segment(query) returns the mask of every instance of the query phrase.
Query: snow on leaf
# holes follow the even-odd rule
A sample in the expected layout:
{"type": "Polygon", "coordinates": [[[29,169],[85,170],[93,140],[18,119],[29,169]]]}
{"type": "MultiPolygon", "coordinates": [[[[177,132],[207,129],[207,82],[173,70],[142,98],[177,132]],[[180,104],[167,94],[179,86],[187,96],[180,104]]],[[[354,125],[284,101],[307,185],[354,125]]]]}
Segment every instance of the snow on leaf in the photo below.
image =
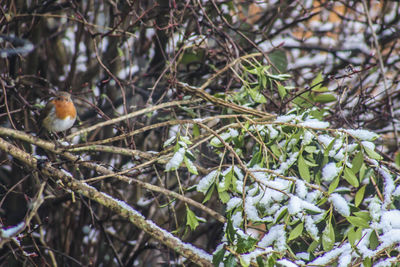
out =
{"type": "Polygon", "coordinates": [[[205,194],[214,182],[218,174],[218,171],[216,170],[214,170],[200,180],[197,186],[197,191],[201,192],[205,194]]]}
{"type": "Polygon", "coordinates": [[[291,122],[296,116],[292,114],[290,115],[282,115],[277,117],[275,121],[276,122],[280,123],[284,123],[291,122]]]}
{"type": "Polygon", "coordinates": [[[342,215],[342,216],[346,217],[350,215],[350,210],[349,206],[347,202],[341,195],[334,193],[329,198],[329,199],[333,205],[336,211],[342,215]]]}
{"type": "Polygon", "coordinates": [[[348,129],[346,132],[362,141],[372,141],[379,137],[378,136],[376,133],[366,130],[360,129],[356,130],[348,129]]]}
{"type": "Polygon", "coordinates": [[[336,165],[334,162],[330,162],[323,167],[322,172],[322,179],[325,181],[329,182],[333,180],[338,174],[340,170],[336,165]]]}
{"type": "Polygon", "coordinates": [[[3,238],[10,238],[14,236],[25,227],[25,222],[23,221],[18,224],[18,225],[10,227],[9,226],[6,230],[5,228],[0,229],[0,236],[3,238]]]}
{"type": "Polygon", "coordinates": [[[315,119],[309,119],[305,121],[300,123],[299,125],[306,127],[314,128],[319,129],[324,129],[329,127],[329,122],[319,121],[321,120],[315,119]]]}
{"type": "Polygon", "coordinates": [[[180,148],[173,156],[170,160],[166,165],[166,171],[169,171],[178,169],[182,162],[184,158],[185,149],[184,148],[180,148]]]}

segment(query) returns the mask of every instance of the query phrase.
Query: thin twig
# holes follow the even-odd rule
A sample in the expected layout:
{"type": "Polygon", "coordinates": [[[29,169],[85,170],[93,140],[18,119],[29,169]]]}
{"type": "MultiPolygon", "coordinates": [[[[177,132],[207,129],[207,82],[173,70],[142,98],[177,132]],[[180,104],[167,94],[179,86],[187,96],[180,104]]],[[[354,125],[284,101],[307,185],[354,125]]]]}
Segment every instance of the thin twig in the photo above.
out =
{"type": "Polygon", "coordinates": [[[394,121],[394,117],[393,104],[390,90],[387,85],[385,69],[384,70],[384,65],[382,57],[381,50],[376,34],[374,30],[366,1],[367,0],[362,0],[362,1],[366,16],[367,16],[368,24],[371,30],[372,36],[377,53],[379,63],[379,67],[383,78],[383,83],[387,99],[390,112],[392,127],[393,125],[394,137],[395,135],[396,145],[395,143],[397,150],[399,147],[399,141],[396,123],[394,121]]]}

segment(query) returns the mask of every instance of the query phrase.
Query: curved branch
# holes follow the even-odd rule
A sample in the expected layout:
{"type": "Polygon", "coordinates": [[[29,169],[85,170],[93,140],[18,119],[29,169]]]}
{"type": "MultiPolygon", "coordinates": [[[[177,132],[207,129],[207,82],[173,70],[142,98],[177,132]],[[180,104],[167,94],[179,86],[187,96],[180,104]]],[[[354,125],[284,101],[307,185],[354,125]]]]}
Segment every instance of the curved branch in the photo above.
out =
{"type": "Polygon", "coordinates": [[[122,217],[128,220],[137,227],[141,229],[148,234],[168,247],[173,249],[184,257],[201,266],[211,266],[211,255],[189,244],[183,242],[155,224],[151,221],[146,219],[137,211],[123,201],[114,198],[105,193],[99,191],[95,188],[74,178],[74,177],[52,166],[50,162],[44,163],[39,170],[36,158],[13,145],[0,138],[0,149],[22,162],[30,168],[40,171],[45,175],[62,181],[62,184],[65,189],[69,189],[76,193],[80,194],[108,208],[122,217]]]}

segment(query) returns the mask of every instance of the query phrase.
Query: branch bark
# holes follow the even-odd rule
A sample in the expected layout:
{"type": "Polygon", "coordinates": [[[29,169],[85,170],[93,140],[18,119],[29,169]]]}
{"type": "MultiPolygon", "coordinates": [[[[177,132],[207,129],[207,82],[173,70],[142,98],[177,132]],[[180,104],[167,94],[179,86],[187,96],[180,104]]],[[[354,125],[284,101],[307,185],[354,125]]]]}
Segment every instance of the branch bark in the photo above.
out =
{"type": "Polygon", "coordinates": [[[210,255],[204,251],[182,241],[163,229],[159,227],[151,221],[147,220],[137,211],[124,202],[114,198],[105,193],[99,191],[95,188],[74,178],[73,176],[69,175],[65,172],[52,166],[50,162],[43,163],[38,169],[38,163],[36,158],[8,142],[4,139],[0,137],[0,150],[1,150],[19,160],[30,168],[41,172],[45,175],[61,181],[64,189],[69,189],[75,193],[80,194],[106,207],[127,220],[137,227],[141,229],[152,237],[168,247],[173,249],[184,257],[201,266],[211,266],[211,255],[210,255]]]}

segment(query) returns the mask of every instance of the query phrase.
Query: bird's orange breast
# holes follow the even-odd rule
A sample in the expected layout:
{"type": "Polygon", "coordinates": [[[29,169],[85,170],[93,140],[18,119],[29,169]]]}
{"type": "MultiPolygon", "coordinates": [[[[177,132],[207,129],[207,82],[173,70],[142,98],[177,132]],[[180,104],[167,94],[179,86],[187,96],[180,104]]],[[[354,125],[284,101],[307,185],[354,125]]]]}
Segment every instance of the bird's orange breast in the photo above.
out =
{"type": "Polygon", "coordinates": [[[55,106],[55,109],[57,118],[62,119],[64,119],[68,117],[75,118],[76,116],[76,110],[74,105],[73,102],[64,100],[58,101],[54,101],[55,100],[52,101],[55,106]]]}

